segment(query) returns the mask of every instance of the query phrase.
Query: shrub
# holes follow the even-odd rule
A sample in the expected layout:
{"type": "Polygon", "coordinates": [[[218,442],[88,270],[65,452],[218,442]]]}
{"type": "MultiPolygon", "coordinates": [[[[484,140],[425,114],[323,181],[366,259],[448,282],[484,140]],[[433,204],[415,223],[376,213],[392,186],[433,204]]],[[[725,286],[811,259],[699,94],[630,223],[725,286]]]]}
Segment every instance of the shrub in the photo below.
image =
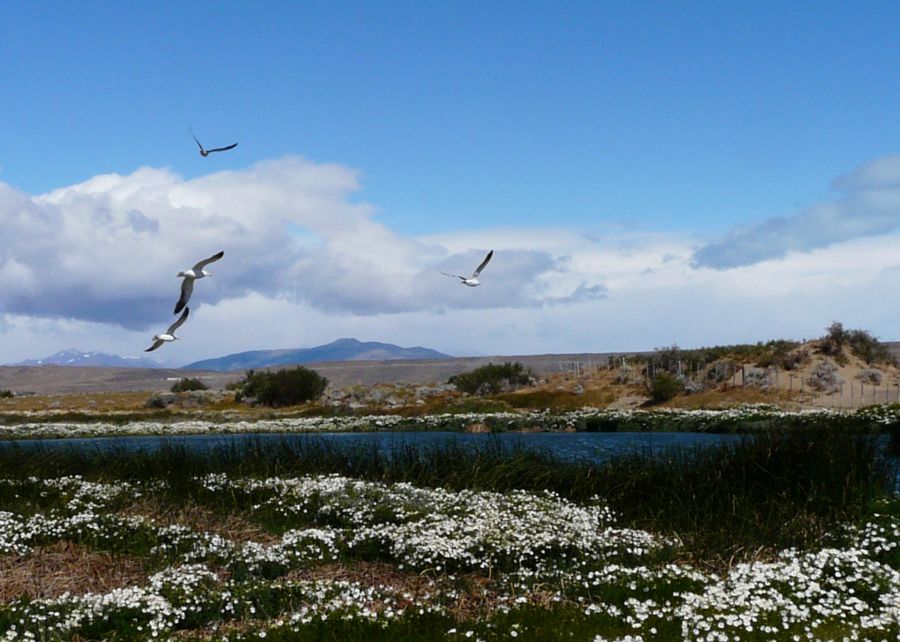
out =
{"type": "Polygon", "coordinates": [[[651,398],[654,403],[661,403],[670,400],[678,394],[683,391],[683,383],[675,376],[665,372],[658,372],[652,379],[650,385],[650,394],[651,398]]]}
{"type": "Polygon", "coordinates": [[[882,344],[866,330],[851,330],[848,334],[848,340],[851,351],[854,355],[864,360],[867,364],[882,363],[895,364],[896,360],[885,345],[882,344]]]}
{"type": "Polygon", "coordinates": [[[856,376],[856,378],[864,383],[867,383],[875,385],[882,385],[883,381],[883,373],[876,369],[870,367],[859,372],[856,376]]]}
{"type": "Polygon", "coordinates": [[[170,391],[176,393],[180,392],[202,390],[207,390],[208,388],[203,382],[195,378],[183,378],[173,384],[170,391]]]}
{"type": "Polygon", "coordinates": [[[807,381],[808,385],[817,390],[833,390],[845,382],[843,378],[839,373],[837,367],[832,361],[824,361],[818,364],[807,381]]]}
{"type": "Polygon", "coordinates": [[[11,398],[15,395],[14,394],[13,392],[7,389],[2,389],[4,390],[0,390],[0,398],[11,398]]]}
{"type": "Polygon", "coordinates": [[[472,394],[492,394],[513,389],[520,386],[533,385],[535,380],[535,376],[532,370],[520,362],[513,363],[507,362],[501,365],[489,364],[464,373],[452,376],[448,379],[448,383],[455,385],[459,390],[472,394]]]}
{"type": "Polygon", "coordinates": [[[896,364],[896,359],[890,352],[886,346],[881,343],[866,330],[845,330],[842,323],[834,321],[828,329],[825,336],[819,340],[818,352],[833,357],[839,364],[844,365],[846,361],[843,348],[848,346],[852,354],[862,359],[868,364],[879,363],[896,364]]]}
{"type": "Polygon", "coordinates": [[[323,394],[329,381],[313,370],[303,367],[267,372],[260,372],[248,371],[237,394],[237,400],[247,397],[255,398],[258,403],[275,407],[294,405],[317,399],[323,394]]]}
{"type": "Polygon", "coordinates": [[[843,357],[843,348],[848,338],[848,333],[844,328],[842,323],[835,321],[828,327],[824,336],[820,338],[817,351],[827,356],[838,357],[843,357]]]}

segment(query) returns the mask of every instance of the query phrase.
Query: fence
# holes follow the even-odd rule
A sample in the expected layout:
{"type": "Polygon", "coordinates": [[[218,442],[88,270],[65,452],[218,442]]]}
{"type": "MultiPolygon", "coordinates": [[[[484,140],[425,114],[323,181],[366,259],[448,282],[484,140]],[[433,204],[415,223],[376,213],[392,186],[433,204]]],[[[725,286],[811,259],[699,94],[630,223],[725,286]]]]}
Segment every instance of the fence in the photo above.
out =
{"type": "Polygon", "coordinates": [[[729,384],[734,387],[752,387],[787,392],[791,398],[816,406],[840,408],[857,408],[869,405],[889,403],[900,403],[900,381],[894,380],[878,384],[856,380],[852,380],[817,388],[810,385],[806,377],[774,366],[765,368],[753,366],[720,363],[709,366],[703,362],[687,360],[657,361],[625,356],[616,356],[596,361],[559,361],[560,371],[577,378],[593,374],[600,370],[628,372],[632,378],[636,375],[649,384],[654,375],[659,372],[667,372],[696,383],[698,387],[708,383],[729,384]]]}

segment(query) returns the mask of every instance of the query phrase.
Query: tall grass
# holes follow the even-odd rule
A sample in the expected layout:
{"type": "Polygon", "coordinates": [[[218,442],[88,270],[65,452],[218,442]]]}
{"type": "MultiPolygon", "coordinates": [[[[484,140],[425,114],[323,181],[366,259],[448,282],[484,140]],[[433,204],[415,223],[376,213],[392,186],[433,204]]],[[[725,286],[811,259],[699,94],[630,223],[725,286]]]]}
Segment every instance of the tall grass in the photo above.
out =
{"type": "MultiPolygon", "coordinates": [[[[895,472],[871,434],[847,432],[825,424],[788,430],[768,430],[730,444],[657,453],[633,453],[605,463],[562,460],[547,451],[530,450],[491,440],[480,446],[449,444],[434,446],[396,445],[387,449],[378,446],[344,447],[315,436],[291,440],[239,440],[201,452],[185,444],[164,443],[158,450],[138,452],[124,448],[73,447],[65,448],[25,447],[12,443],[0,447],[0,476],[16,478],[79,474],[92,479],[142,481],[166,479],[170,501],[202,502],[194,476],[214,472],[238,476],[291,476],[332,473],[381,482],[408,482],[423,486],[457,489],[553,491],[566,498],[584,502],[598,495],[616,511],[625,525],[679,536],[690,553],[705,558],[745,557],[758,550],[811,545],[837,525],[858,520],[893,487],[895,472]]],[[[219,506],[216,510],[241,510],[241,506],[219,506]]]]}

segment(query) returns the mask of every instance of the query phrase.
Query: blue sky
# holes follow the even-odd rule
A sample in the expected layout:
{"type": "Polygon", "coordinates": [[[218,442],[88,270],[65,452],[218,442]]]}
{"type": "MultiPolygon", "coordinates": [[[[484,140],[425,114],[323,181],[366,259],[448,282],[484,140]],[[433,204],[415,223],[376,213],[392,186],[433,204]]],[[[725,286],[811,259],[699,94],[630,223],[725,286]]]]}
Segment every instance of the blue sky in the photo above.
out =
{"type": "MultiPolygon", "coordinates": [[[[582,2],[378,2],[14,3],[0,9],[0,180],[13,194],[34,200],[109,174],[133,178],[143,168],[166,174],[152,179],[178,192],[226,180],[244,180],[262,165],[291,185],[327,174],[327,188],[313,190],[335,207],[358,207],[359,224],[409,243],[405,293],[372,291],[370,296],[391,301],[382,307],[354,290],[335,294],[286,285],[284,273],[309,279],[310,257],[299,253],[271,283],[253,279],[250,260],[261,248],[245,247],[244,271],[209,293],[208,310],[257,295],[272,305],[290,304],[298,319],[322,313],[316,336],[277,336],[292,345],[312,345],[340,320],[348,333],[385,325],[378,338],[403,343],[405,336],[456,353],[645,348],[660,344],[768,339],[767,334],[812,334],[835,318],[852,319],[853,310],[836,305],[788,323],[712,332],[684,325],[680,332],[653,325],[600,338],[568,330],[538,331],[569,306],[587,305],[574,294],[580,285],[609,293],[591,305],[613,307],[642,287],[616,278],[628,256],[681,257],[686,268],[678,287],[713,288],[699,283],[710,269],[746,283],[744,268],[895,233],[900,217],[893,201],[870,207],[898,170],[889,162],[900,146],[900,4],[885,2],[582,2]],[[411,299],[441,291],[414,284],[444,261],[462,270],[491,246],[513,239],[519,277],[548,286],[510,299],[486,293],[476,304],[454,291],[439,307],[414,304],[411,299]],[[491,299],[535,315],[519,344],[480,333],[467,343],[425,329],[441,318],[491,308],[491,299]],[[620,264],[596,266],[574,249],[581,234],[597,240],[620,264]],[[237,150],[203,159],[196,152],[188,125],[208,147],[240,141],[237,150]],[[555,292],[554,273],[569,279],[566,292],[555,292]],[[876,173],[881,181],[874,190],[861,186],[876,173]]],[[[31,318],[47,325],[43,333],[0,350],[0,361],[42,345],[110,336],[120,352],[169,318],[97,288],[90,312],[59,298],[40,302],[41,290],[0,295],[9,339],[24,331],[31,318]],[[146,329],[133,319],[147,313],[146,329]]],[[[98,197],[89,210],[96,224],[72,237],[88,244],[109,231],[118,206],[141,212],[153,226],[152,206],[98,197]]],[[[344,234],[289,214],[268,223],[290,235],[305,228],[323,249],[337,244],[344,234]]],[[[0,257],[13,284],[40,278],[10,239],[0,242],[0,257]]],[[[858,322],[894,339],[896,313],[858,322]]],[[[64,221],[82,221],[70,199],[59,197],[52,204],[64,221]]],[[[219,337],[219,344],[196,345],[196,351],[266,346],[219,337]]],[[[873,283],[894,267],[887,258],[864,275],[873,283]]],[[[159,243],[177,227],[160,213],[159,243]]],[[[331,257],[338,274],[353,274],[352,261],[331,257]]],[[[0,217],[20,216],[20,207],[0,202],[0,217]]],[[[181,347],[175,359],[209,356],[181,347]]],[[[74,271],[81,261],[69,256],[58,264],[74,271]]],[[[195,244],[171,260],[188,261],[195,244]]],[[[220,248],[200,245],[198,259],[220,248]]],[[[642,270],[663,271],[651,260],[642,270]]],[[[172,199],[162,187],[155,199],[172,199]]],[[[45,248],[59,258],[68,250],[45,248]]],[[[142,300],[155,303],[162,290],[142,300]]]]}

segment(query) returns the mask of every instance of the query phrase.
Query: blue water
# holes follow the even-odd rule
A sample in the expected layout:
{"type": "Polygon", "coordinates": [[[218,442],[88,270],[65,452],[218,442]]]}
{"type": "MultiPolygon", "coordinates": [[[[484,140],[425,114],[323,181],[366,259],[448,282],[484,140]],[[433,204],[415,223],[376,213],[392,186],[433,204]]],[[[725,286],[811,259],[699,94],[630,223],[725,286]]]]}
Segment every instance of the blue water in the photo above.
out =
{"type": "Polygon", "coordinates": [[[669,433],[626,432],[618,433],[516,433],[474,434],[454,432],[383,432],[261,433],[206,435],[152,436],[25,440],[11,441],[21,448],[40,448],[44,450],[75,448],[91,448],[151,452],[165,445],[182,445],[196,451],[206,451],[225,446],[239,446],[249,443],[290,443],[322,441],[326,443],[349,448],[374,448],[386,454],[405,446],[428,447],[452,444],[478,446],[496,443],[503,447],[517,447],[547,451],[565,460],[583,460],[602,462],[620,455],[638,452],[660,453],[675,448],[711,446],[724,443],[732,443],[749,437],[740,435],[677,432],[669,433]]]}
{"type": "MultiPolygon", "coordinates": [[[[753,437],[746,435],[679,432],[563,433],[559,432],[475,434],[452,432],[384,432],[253,433],[210,435],[142,436],[126,437],[18,440],[7,442],[17,447],[49,450],[74,448],[109,449],[142,452],[152,452],[165,445],[181,445],[198,452],[253,443],[265,444],[315,442],[319,441],[349,449],[374,448],[386,455],[406,446],[426,448],[451,444],[476,447],[497,444],[504,448],[522,448],[546,451],[564,460],[579,460],[601,463],[622,455],[637,453],[662,454],[685,448],[691,449],[735,442],[753,437]]],[[[895,489],[900,493],[900,458],[890,456],[896,472],[895,489]]],[[[887,451],[889,437],[885,434],[879,438],[879,445],[887,451]]]]}

